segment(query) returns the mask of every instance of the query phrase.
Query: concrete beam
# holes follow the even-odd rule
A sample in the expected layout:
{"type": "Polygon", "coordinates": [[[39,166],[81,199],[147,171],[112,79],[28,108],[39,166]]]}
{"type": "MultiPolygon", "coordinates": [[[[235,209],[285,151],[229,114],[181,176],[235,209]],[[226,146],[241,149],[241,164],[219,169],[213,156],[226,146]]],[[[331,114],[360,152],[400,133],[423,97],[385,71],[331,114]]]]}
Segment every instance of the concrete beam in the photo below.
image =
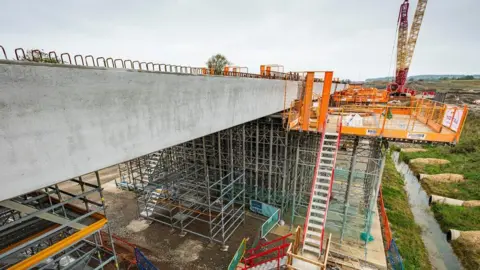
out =
{"type": "MultiPolygon", "coordinates": [[[[63,65],[30,63],[0,60],[0,176],[0,201],[119,163],[193,139],[284,110],[284,92],[287,106],[298,96],[299,82],[290,81],[214,76],[202,76],[117,69],[95,68],[63,65]]],[[[320,83],[315,83],[315,90],[323,88],[320,83]]]]}
{"type": "Polygon", "coordinates": [[[297,96],[299,83],[290,81],[214,76],[201,76],[117,69],[93,68],[63,65],[28,63],[12,61],[0,61],[0,176],[0,201],[125,161],[283,110],[285,91],[287,106],[297,96]]]}

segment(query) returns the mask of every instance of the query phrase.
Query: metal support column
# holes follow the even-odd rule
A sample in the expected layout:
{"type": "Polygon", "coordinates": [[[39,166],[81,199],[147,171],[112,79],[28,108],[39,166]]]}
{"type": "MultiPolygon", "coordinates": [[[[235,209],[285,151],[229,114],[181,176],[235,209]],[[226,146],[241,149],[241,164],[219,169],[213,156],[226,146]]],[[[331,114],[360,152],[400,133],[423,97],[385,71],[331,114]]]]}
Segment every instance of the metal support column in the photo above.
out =
{"type": "Polygon", "coordinates": [[[270,135],[269,154],[269,159],[268,178],[268,198],[267,200],[269,205],[271,202],[271,194],[272,186],[271,188],[272,182],[272,165],[273,159],[272,161],[273,149],[273,122],[270,122],[270,135]]]}
{"type": "Polygon", "coordinates": [[[344,200],[344,209],[342,226],[340,238],[340,244],[343,240],[345,231],[345,227],[347,222],[347,218],[349,207],[349,201],[351,186],[354,180],[354,172],[356,161],[357,150],[359,141],[359,136],[355,137],[353,147],[352,154],[349,171],[345,195],[344,200]]]}

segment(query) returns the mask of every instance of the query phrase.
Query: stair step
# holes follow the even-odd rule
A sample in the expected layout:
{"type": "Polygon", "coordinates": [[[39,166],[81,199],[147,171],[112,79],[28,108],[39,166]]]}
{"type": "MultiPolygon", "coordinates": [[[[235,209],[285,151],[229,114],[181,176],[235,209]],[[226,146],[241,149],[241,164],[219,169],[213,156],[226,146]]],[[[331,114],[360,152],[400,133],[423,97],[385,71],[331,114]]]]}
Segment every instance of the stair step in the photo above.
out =
{"type": "Polygon", "coordinates": [[[317,193],[328,194],[328,190],[318,189],[313,190],[317,193]]]}
{"type": "MultiPolygon", "coordinates": [[[[325,182],[327,183],[317,181],[315,185],[323,187],[329,187],[330,185],[330,183],[329,182],[325,182]]],[[[323,179],[330,180],[330,178],[327,178],[317,177],[323,179]]]]}
{"type": "Polygon", "coordinates": [[[320,241],[315,239],[309,238],[308,236],[306,237],[305,237],[304,241],[310,244],[311,244],[315,245],[319,247],[320,245],[320,241]]]}
{"type": "MultiPolygon", "coordinates": [[[[311,220],[318,222],[323,223],[324,219],[322,216],[322,218],[314,216],[310,216],[309,220],[309,225],[313,224],[315,224],[310,222],[311,221],[313,221],[311,220]]],[[[316,225],[318,225],[317,223],[316,225]]]]}
{"type": "Polygon", "coordinates": [[[326,204],[318,203],[314,201],[311,203],[315,206],[326,208],[326,204]]]}
{"type": "Polygon", "coordinates": [[[331,176],[323,176],[319,175],[318,177],[317,175],[317,179],[321,179],[329,181],[331,180],[331,176]]]}
{"type": "MultiPolygon", "coordinates": [[[[316,198],[315,197],[316,201],[312,201],[313,204],[317,204],[313,206],[320,207],[326,208],[326,206],[324,205],[318,205],[321,204],[326,204],[327,199],[326,197],[324,198],[316,198]],[[325,203],[321,202],[319,201],[325,201],[325,203]]],[[[317,208],[316,210],[320,211],[321,210],[317,208]]]]}
{"type": "Polygon", "coordinates": [[[337,142],[337,140],[331,139],[324,139],[324,141],[329,142],[337,142]]]}
{"type": "Polygon", "coordinates": [[[308,227],[311,227],[319,230],[323,230],[323,226],[321,225],[316,224],[312,223],[308,224],[307,225],[307,230],[308,232],[308,227]]]}
{"type": "Polygon", "coordinates": [[[322,150],[321,153],[324,154],[328,154],[333,155],[336,153],[331,151],[322,150]]]}
{"type": "Polygon", "coordinates": [[[328,136],[339,136],[339,134],[337,133],[325,132],[324,134],[328,136]]]}
{"type": "Polygon", "coordinates": [[[322,223],[323,223],[325,214],[325,209],[322,210],[313,208],[311,209],[310,210],[310,216],[315,218],[317,218],[312,220],[318,221],[322,223]],[[316,215],[311,215],[314,214],[316,215]]]}
{"type": "Polygon", "coordinates": [[[337,148],[336,145],[323,145],[324,148],[335,148],[336,149],[337,148]]]}
{"type": "Polygon", "coordinates": [[[330,173],[331,175],[332,171],[331,170],[327,170],[319,169],[318,172],[326,173],[330,173]]]}
{"type": "Polygon", "coordinates": [[[319,248],[315,248],[311,246],[305,245],[304,243],[303,249],[309,252],[316,253],[314,254],[319,254],[320,252],[319,248]]]}
{"type": "Polygon", "coordinates": [[[320,238],[321,237],[321,233],[309,230],[307,230],[307,236],[309,234],[320,238]]]}

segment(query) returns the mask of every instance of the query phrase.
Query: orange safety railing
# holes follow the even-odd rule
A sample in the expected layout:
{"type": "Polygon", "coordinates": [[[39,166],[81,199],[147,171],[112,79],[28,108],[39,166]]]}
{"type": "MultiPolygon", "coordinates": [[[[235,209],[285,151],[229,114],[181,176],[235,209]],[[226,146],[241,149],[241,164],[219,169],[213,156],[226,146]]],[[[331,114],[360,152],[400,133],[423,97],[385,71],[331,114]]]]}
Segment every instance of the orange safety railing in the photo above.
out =
{"type": "Polygon", "coordinates": [[[367,103],[371,104],[380,103],[387,103],[389,100],[389,92],[384,90],[379,90],[376,88],[359,88],[354,86],[343,90],[334,92],[333,97],[334,102],[337,107],[343,104],[367,103]]]}
{"type": "MultiPolygon", "coordinates": [[[[328,114],[331,115],[330,121],[339,121],[340,116],[344,116],[344,127],[341,133],[362,136],[381,136],[386,138],[399,139],[433,141],[454,143],[458,143],[468,110],[468,106],[457,107],[426,99],[419,99],[409,97],[398,103],[370,105],[363,104],[359,105],[354,104],[328,108],[328,114]],[[356,119],[358,122],[352,121],[356,119]]],[[[322,106],[323,102],[313,103],[309,113],[305,118],[305,108],[300,100],[296,100],[291,103],[287,118],[288,122],[287,127],[291,130],[303,130],[316,131],[320,130],[319,125],[321,121],[315,113],[321,109],[317,106],[322,106]]],[[[327,129],[334,128],[334,124],[329,122],[327,129]]]]}

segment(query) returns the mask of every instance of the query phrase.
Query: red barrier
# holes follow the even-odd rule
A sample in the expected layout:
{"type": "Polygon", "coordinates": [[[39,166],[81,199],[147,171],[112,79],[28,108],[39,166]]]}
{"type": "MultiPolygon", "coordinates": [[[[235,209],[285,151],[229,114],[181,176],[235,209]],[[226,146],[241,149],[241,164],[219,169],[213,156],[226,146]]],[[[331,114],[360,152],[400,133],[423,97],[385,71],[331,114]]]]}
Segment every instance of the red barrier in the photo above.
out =
{"type": "Polygon", "coordinates": [[[242,268],[243,270],[250,269],[259,265],[272,261],[277,261],[277,269],[280,269],[280,261],[282,257],[286,256],[286,249],[288,249],[289,245],[285,240],[292,235],[291,233],[271,241],[260,245],[245,252],[245,256],[250,256],[243,259],[244,267],[242,268]],[[281,244],[268,249],[268,250],[255,254],[255,252],[260,250],[264,247],[269,246],[276,243],[281,243],[281,244]],[[275,254],[275,257],[268,259],[262,260],[255,262],[255,259],[261,258],[269,255],[270,254],[275,254]]]}

